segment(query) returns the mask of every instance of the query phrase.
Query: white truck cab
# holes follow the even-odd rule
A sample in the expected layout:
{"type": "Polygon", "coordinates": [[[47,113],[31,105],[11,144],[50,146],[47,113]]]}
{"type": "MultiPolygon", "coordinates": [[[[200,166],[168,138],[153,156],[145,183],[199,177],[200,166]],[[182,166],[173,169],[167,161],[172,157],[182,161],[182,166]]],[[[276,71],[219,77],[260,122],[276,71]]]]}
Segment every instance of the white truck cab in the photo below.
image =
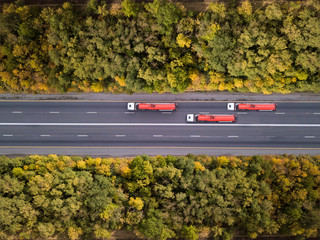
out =
{"type": "Polygon", "coordinates": [[[227,103],[227,110],[235,111],[235,103],[227,103]]]}
{"type": "Polygon", "coordinates": [[[130,111],[135,111],[136,110],[135,105],[135,103],[134,102],[130,102],[128,103],[127,104],[127,110],[130,111]]]}
{"type": "Polygon", "coordinates": [[[194,114],[187,114],[187,122],[195,122],[195,118],[194,114]]]}

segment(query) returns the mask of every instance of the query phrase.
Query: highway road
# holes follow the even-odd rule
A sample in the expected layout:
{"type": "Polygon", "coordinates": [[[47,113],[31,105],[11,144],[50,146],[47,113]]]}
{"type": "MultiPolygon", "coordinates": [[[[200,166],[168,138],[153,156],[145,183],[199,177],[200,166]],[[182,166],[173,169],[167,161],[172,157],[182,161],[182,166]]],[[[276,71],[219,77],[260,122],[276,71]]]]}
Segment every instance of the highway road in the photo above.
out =
{"type": "Polygon", "coordinates": [[[177,112],[127,112],[126,107],[126,102],[100,102],[36,101],[0,101],[0,154],[45,154],[54,153],[58,154],[101,155],[111,155],[126,156],[138,154],[185,154],[189,153],[198,154],[229,154],[238,155],[286,153],[293,154],[320,154],[320,102],[278,102],[278,108],[276,112],[234,112],[226,110],[226,102],[178,102],[177,112]],[[186,123],[186,113],[238,114],[238,121],[234,124],[226,123],[200,124],[186,123]]]}

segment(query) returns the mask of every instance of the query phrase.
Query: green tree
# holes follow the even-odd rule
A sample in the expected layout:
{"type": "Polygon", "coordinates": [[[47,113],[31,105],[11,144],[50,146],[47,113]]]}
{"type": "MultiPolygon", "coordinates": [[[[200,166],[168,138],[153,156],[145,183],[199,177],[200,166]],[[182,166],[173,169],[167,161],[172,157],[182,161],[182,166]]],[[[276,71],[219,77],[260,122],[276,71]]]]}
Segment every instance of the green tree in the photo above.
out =
{"type": "Polygon", "coordinates": [[[138,13],[139,8],[138,5],[131,0],[124,0],[121,2],[122,10],[123,14],[128,17],[132,17],[130,16],[136,17],[138,13]]]}
{"type": "Polygon", "coordinates": [[[184,226],[182,231],[185,238],[191,240],[195,240],[199,239],[199,234],[197,228],[191,225],[192,226],[184,226]]]}
{"type": "Polygon", "coordinates": [[[151,218],[144,219],[141,223],[139,227],[139,229],[143,234],[149,238],[154,239],[158,239],[163,240],[174,237],[175,236],[174,232],[167,227],[159,217],[149,217],[151,218]]]}

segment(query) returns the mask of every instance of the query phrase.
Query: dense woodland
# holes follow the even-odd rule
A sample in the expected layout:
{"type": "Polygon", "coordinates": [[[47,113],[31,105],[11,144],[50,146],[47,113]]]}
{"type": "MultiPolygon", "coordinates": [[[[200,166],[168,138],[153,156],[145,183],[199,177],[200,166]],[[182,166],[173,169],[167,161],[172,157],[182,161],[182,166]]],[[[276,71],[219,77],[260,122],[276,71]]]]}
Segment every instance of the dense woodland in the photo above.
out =
{"type": "Polygon", "coordinates": [[[191,155],[177,157],[165,156],[150,157],[145,155],[132,158],[99,158],[49,155],[45,156],[34,155],[23,157],[11,158],[0,156],[0,238],[8,240],[13,239],[54,239],[58,238],[81,239],[108,239],[114,230],[128,229],[134,232],[137,236],[157,240],[182,237],[191,240],[209,236],[218,239],[229,240],[235,235],[245,235],[254,238],[262,234],[276,234],[306,237],[317,236],[320,230],[320,156],[294,155],[213,157],[204,155],[197,156],[191,155]]]}
{"type": "Polygon", "coordinates": [[[320,92],[320,2],[316,0],[267,4],[253,1],[228,1],[228,3],[211,3],[208,9],[199,13],[188,11],[182,5],[159,0],[149,3],[139,4],[126,0],[120,5],[97,4],[97,0],[90,0],[85,8],[74,7],[69,2],[58,8],[26,6],[20,3],[3,5],[0,21],[0,92],[27,93],[68,92],[112,92],[117,93],[150,92],[168,92],[179,93],[188,90],[209,90],[263,93],[320,92]]]}

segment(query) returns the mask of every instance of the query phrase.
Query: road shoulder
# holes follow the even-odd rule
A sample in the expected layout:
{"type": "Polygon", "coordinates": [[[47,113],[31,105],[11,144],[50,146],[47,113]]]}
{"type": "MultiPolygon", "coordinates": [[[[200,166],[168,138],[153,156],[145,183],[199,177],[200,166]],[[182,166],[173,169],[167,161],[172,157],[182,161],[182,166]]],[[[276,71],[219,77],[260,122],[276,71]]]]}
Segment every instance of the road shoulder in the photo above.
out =
{"type": "Polygon", "coordinates": [[[214,92],[205,93],[197,92],[188,92],[180,94],[173,94],[169,93],[159,94],[158,93],[150,94],[141,93],[128,95],[129,94],[116,94],[94,93],[77,93],[55,94],[39,94],[35,95],[31,94],[0,94],[0,101],[26,100],[31,101],[105,101],[320,101],[320,94],[305,93],[283,94],[272,94],[268,95],[247,93],[236,93],[214,92]]]}

